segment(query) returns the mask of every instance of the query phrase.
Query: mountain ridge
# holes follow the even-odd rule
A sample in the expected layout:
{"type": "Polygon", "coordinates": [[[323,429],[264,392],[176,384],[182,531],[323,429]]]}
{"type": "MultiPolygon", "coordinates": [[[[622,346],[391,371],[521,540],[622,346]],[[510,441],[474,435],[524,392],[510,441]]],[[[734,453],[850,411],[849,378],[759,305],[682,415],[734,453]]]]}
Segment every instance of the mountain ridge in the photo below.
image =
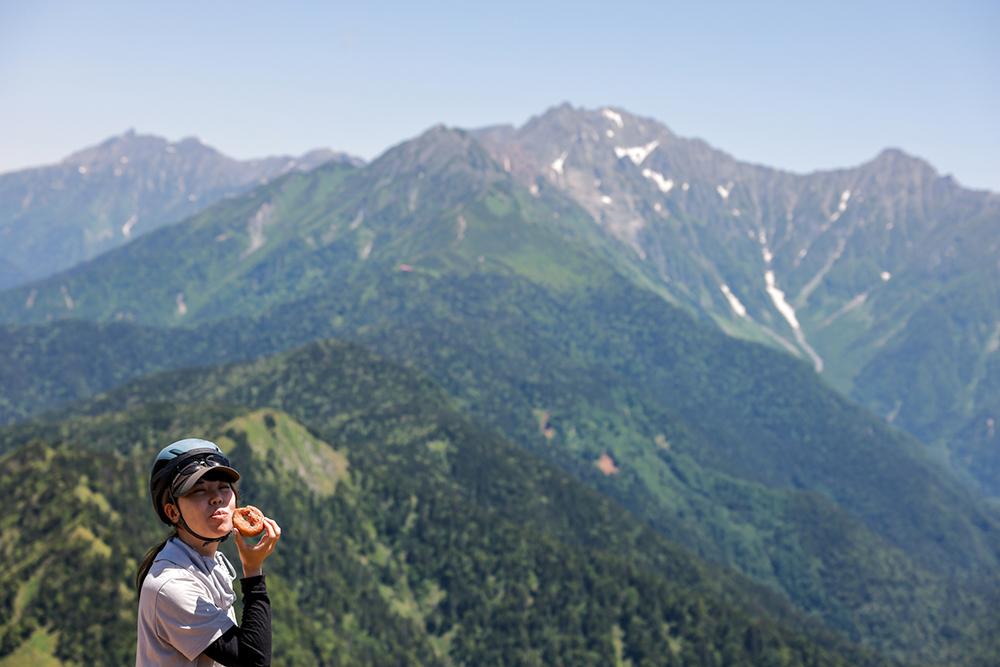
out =
{"type": "Polygon", "coordinates": [[[313,150],[300,157],[273,157],[243,161],[231,159],[195,138],[186,138],[173,143],[154,135],[138,135],[130,131],[74,153],[59,163],[0,174],[0,260],[17,269],[0,272],[0,289],[59,272],[162,225],[176,222],[225,197],[230,197],[290,171],[307,171],[332,160],[355,165],[364,164],[356,157],[326,149],[313,150]]]}
{"type": "Polygon", "coordinates": [[[949,454],[963,443],[952,439],[956,432],[986,423],[980,414],[990,401],[977,395],[977,385],[997,386],[990,336],[1000,320],[989,299],[999,283],[996,239],[1000,236],[1000,194],[965,189],[923,160],[889,148],[857,167],[798,174],[740,162],[700,140],[681,139],[657,121],[632,115],[620,108],[589,110],[563,105],[533,118],[519,128],[503,127],[472,132],[526,186],[556,188],[576,201],[624,247],[610,248],[620,269],[645,276],[648,284],[672,301],[732,334],[781,348],[810,361],[835,387],[917,436],[979,491],[997,497],[1000,486],[976,468],[989,454],[981,447],[972,459],[949,454]],[[908,380],[902,383],[879,375],[893,349],[924,344],[920,327],[906,328],[911,318],[930,309],[936,313],[946,354],[938,361],[910,356],[904,363],[908,380]],[[961,291],[978,293],[973,317],[959,304],[961,291]],[[947,416],[930,424],[926,415],[943,412],[932,397],[938,396],[947,416]],[[917,376],[941,378],[942,391],[917,376]],[[969,368],[954,376],[948,368],[969,368]]]}
{"type": "MultiPolygon", "coordinates": [[[[998,550],[991,543],[991,513],[926,458],[919,446],[829,392],[803,363],[701,326],[634,279],[643,268],[628,266],[584,209],[545,181],[522,187],[464,132],[436,128],[360,170],[334,163],[305,174],[290,174],[57,278],[26,309],[27,288],[0,296],[22,315],[76,314],[103,321],[131,312],[137,321],[171,327],[146,333],[160,346],[135,347],[144,363],[123,356],[107,359],[135,376],[163,354],[166,363],[185,363],[162,338],[190,336],[206,353],[259,355],[330,335],[349,337],[396,360],[421,367],[485,422],[496,424],[528,451],[541,452],[573,474],[667,530],[670,521],[705,546],[766,579],[772,569],[799,605],[822,604],[824,619],[888,650],[923,651],[938,657],[977,623],[974,603],[955,614],[943,611],[948,595],[932,592],[939,585],[965,596],[948,582],[951,575],[992,583],[998,550]],[[846,599],[816,594],[801,582],[822,586],[815,573],[836,572],[846,563],[893,562],[880,539],[888,539],[934,571],[927,580],[917,567],[899,581],[868,581],[846,599]],[[865,520],[870,552],[845,555],[810,542],[799,528],[838,502],[865,520]],[[781,550],[793,542],[818,559],[816,567],[781,550]],[[886,608],[857,605],[856,592],[888,599],[886,608]],[[772,510],[799,493],[814,494],[783,515],[772,510]],[[946,638],[933,618],[962,619],[946,638]],[[765,538],[775,527],[792,533],[789,543],[765,538]],[[938,490],[962,501],[943,505],[938,490]],[[920,625],[901,622],[910,612],[920,617],[920,625]],[[799,523],[774,526],[784,515],[799,523]]],[[[27,330],[36,342],[11,337],[32,359],[49,334],[69,325],[61,321],[27,330]]],[[[614,166],[623,179],[639,166],[627,152],[614,166]]],[[[47,370],[37,379],[58,386],[70,379],[47,370]]],[[[875,572],[879,568],[853,564],[851,572],[875,572]]],[[[694,223],[681,209],[672,209],[674,217],[694,223]]],[[[661,187],[640,173],[643,186],[661,187]]]]}

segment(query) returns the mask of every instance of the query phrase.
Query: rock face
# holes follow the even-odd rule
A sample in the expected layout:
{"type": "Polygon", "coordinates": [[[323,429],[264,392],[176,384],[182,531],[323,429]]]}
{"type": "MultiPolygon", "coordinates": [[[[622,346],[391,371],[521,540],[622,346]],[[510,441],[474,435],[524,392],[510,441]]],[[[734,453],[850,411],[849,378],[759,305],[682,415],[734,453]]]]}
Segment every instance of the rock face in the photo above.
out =
{"type": "Polygon", "coordinates": [[[60,164],[0,175],[0,289],[43,278],[75,265],[160,226],[181,220],[227,196],[232,196],[290,171],[307,171],[332,160],[362,164],[360,159],[330,150],[314,150],[298,158],[278,157],[246,161],[233,160],[192,137],[173,143],[158,137],[129,132],[70,156],[60,164]]]}
{"type": "MultiPolygon", "coordinates": [[[[991,439],[988,420],[1000,418],[995,399],[1000,387],[1000,356],[996,342],[1000,328],[1000,195],[967,190],[926,163],[897,150],[888,150],[857,168],[798,175],[736,161],[702,141],[679,138],[659,122],[617,109],[582,110],[563,104],[517,128],[505,126],[472,131],[498,162],[534,192],[554,187],[587,209],[616,251],[619,266],[645,278],[653,289],[731,334],[781,347],[811,363],[828,381],[949,456],[956,428],[972,429],[977,443],[991,439]]],[[[990,449],[981,443],[954,462],[962,475],[992,495],[1000,495],[995,475],[975,472],[988,451],[998,450],[999,437],[990,449]]],[[[1000,471],[1000,457],[988,466],[1000,471]]]]}

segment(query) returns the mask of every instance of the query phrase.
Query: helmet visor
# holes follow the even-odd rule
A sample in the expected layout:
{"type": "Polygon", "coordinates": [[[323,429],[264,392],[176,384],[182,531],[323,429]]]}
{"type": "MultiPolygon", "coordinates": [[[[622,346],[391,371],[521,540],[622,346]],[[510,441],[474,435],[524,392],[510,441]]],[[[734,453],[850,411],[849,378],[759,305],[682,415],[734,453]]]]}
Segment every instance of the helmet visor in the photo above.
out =
{"type": "Polygon", "coordinates": [[[206,454],[182,461],[179,465],[170,486],[171,492],[175,498],[181,497],[190,493],[196,483],[210,472],[221,479],[234,483],[240,479],[239,473],[229,465],[229,461],[226,457],[219,454],[206,454]]]}

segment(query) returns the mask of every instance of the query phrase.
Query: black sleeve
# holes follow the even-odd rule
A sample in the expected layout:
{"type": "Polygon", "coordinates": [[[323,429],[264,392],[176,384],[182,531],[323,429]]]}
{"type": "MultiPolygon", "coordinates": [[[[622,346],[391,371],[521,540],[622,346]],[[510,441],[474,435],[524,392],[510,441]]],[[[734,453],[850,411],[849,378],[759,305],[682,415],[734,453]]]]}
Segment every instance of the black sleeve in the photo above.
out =
{"type": "Polygon", "coordinates": [[[226,667],[271,667],[271,616],[270,603],[263,575],[259,576],[241,579],[243,602],[242,622],[240,626],[233,626],[204,650],[203,654],[226,667]]]}

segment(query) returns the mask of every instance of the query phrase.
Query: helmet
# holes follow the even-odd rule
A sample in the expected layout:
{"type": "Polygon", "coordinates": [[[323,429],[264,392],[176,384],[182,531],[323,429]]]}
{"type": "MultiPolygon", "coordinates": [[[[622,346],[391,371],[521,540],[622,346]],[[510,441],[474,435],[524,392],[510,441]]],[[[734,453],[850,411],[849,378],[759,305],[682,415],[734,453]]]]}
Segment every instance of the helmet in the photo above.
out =
{"type": "MultiPolygon", "coordinates": [[[[233,483],[240,479],[239,473],[231,467],[228,459],[215,443],[202,439],[190,438],[175,442],[162,449],[157,456],[152,467],[150,479],[151,498],[158,516],[166,525],[174,525],[166,515],[164,507],[167,502],[176,503],[176,498],[186,495],[198,480],[208,472],[219,473],[233,483]]],[[[181,516],[181,523],[187,528],[186,523],[181,516]]]]}

